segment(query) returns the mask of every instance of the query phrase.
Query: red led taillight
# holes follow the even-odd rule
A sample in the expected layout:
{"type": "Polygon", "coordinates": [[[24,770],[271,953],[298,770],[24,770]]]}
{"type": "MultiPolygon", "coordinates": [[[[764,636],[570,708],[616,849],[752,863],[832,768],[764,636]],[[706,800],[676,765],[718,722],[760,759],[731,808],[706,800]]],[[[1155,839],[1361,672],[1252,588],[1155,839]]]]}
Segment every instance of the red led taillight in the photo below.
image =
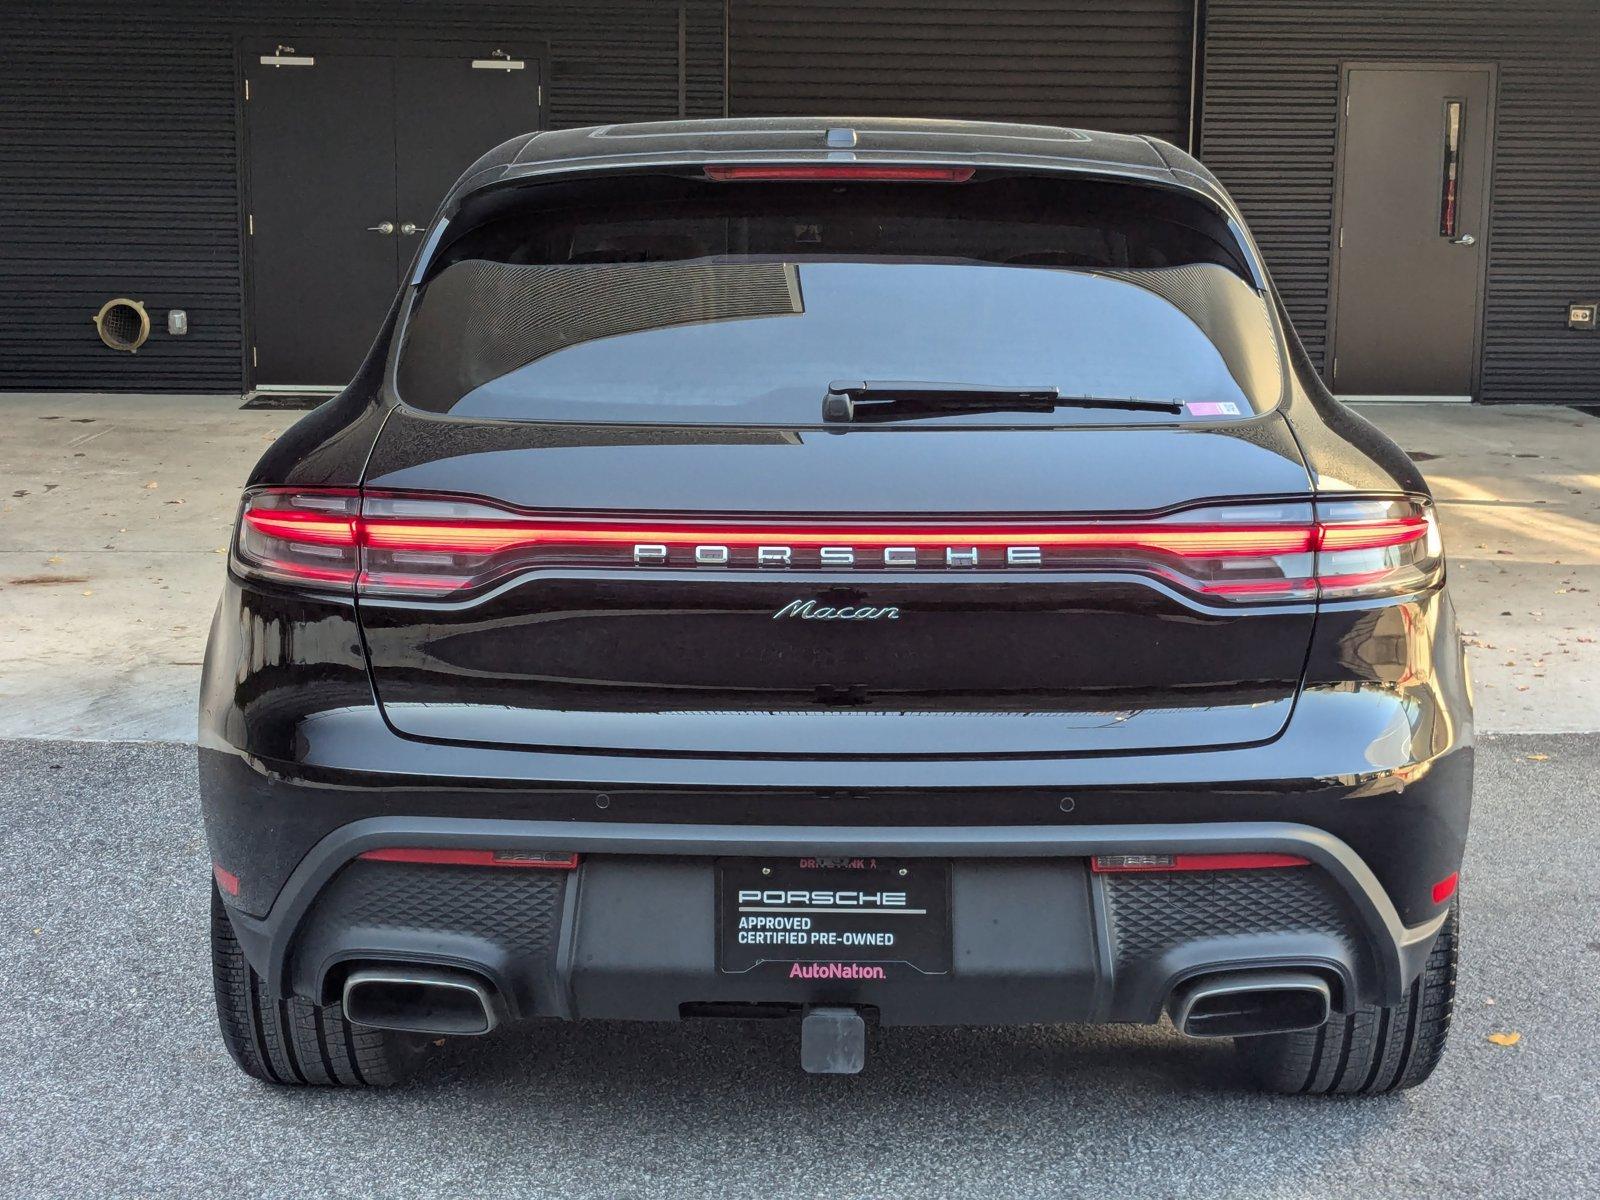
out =
{"type": "Polygon", "coordinates": [[[1209,506],[1149,519],[848,521],[585,517],[529,513],[470,498],[435,494],[269,489],[249,493],[240,519],[235,567],[247,576],[372,596],[436,596],[467,592],[530,570],[566,567],[767,571],[782,568],[818,570],[987,569],[1016,573],[1044,570],[1140,573],[1218,601],[1245,604],[1396,594],[1422,589],[1437,578],[1441,557],[1431,510],[1413,500],[1344,500],[1322,506],[1324,519],[1315,520],[1310,502],[1209,506]]]}
{"type": "Polygon", "coordinates": [[[704,168],[707,179],[720,182],[745,181],[860,181],[961,183],[970,180],[975,172],[974,168],[929,165],[862,164],[745,164],[711,165],[704,168]]]}
{"type": "Polygon", "coordinates": [[[1386,499],[1344,499],[1319,502],[1317,573],[1320,597],[1336,599],[1405,594],[1430,586],[1443,575],[1443,546],[1431,505],[1409,498],[1386,499]]]}
{"type": "Polygon", "coordinates": [[[240,517],[235,546],[235,563],[244,574],[324,589],[353,590],[359,567],[357,534],[360,500],[355,490],[308,490],[266,489],[248,494],[240,517]]]}

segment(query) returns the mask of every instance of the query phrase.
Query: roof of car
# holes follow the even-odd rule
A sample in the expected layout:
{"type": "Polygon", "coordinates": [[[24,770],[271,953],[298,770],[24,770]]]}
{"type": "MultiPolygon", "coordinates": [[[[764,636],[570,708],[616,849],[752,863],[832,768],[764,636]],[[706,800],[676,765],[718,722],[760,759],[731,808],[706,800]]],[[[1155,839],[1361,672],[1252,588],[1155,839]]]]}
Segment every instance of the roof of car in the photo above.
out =
{"type": "Polygon", "coordinates": [[[971,121],[894,118],[767,117],[761,118],[668,121],[610,125],[541,132],[525,142],[516,159],[517,163],[549,162],[633,152],[654,154],[685,151],[719,156],[732,152],[801,151],[906,152],[962,155],[1023,152],[1032,155],[1150,167],[1166,165],[1147,137],[1050,126],[971,121]]]}
{"type": "Polygon", "coordinates": [[[993,122],[876,117],[769,117],[614,124],[525,134],[500,145],[475,162],[453,189],[451,199],[489,184],[538,175],[716,162],[883,163],[893,162],[946,163],[1074,171],[1176,184],[1209,195],[1229,209],[1233,207],[1217,180],[1198,161],[1171,144],[1152,137],[1051,126],[993,122]]]}

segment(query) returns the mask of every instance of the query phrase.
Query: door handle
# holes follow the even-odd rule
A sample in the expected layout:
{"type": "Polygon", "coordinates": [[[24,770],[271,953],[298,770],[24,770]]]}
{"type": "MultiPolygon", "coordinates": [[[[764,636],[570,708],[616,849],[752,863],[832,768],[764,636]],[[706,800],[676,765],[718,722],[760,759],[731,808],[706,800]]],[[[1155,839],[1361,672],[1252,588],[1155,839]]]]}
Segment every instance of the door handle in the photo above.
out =
{"type": "Polygon", "coordinates": [[[385,222],[367,228],[368,231],[378,232],[383,235],[392,235],[395,231],[395,224],[391,221],[383,221],[385,222]]]}
{"type": "Polygon", "coordinates": [[[419,233],[419,226],[411,222],[405,222],[400,226],[399,231],[402,235],[410,236],[419,233]]]}
{"type": "Polygon", "coordinates": [[[1475,244],[1477,239],[1473,234],[1466,234],[1452,240],[1452,244],[1466,246],[1471,246],[1475,244]]]}

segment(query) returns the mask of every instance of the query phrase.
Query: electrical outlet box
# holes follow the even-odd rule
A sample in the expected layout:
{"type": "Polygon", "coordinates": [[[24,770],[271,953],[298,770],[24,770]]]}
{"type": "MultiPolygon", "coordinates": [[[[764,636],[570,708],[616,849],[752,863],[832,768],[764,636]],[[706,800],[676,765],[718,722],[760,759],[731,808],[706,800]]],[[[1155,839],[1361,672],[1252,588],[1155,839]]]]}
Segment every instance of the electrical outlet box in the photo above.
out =
{"type": "Polygon", "coordinates": [[[1589,301],[1569,303],[1567,314],[1567,324],[1570,329],[1593,331],[1600,327],[1600,302],[1589,301]]]}

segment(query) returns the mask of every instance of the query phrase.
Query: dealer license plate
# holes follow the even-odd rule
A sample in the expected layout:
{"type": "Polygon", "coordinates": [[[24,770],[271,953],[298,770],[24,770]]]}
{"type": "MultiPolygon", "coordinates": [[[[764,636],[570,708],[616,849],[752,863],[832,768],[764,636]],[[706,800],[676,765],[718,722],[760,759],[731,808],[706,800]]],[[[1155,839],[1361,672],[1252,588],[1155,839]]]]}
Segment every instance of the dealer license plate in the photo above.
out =
{"type": "Polygon", "coordinates": [[[720,971],[739,974],[758,970],[797,979],[883,979],[902,973],[945,974],[951,969],[950,870],[948,861],[810,857],[763,860],[726,858],[717,864],[718,958],[720,971]]]}

